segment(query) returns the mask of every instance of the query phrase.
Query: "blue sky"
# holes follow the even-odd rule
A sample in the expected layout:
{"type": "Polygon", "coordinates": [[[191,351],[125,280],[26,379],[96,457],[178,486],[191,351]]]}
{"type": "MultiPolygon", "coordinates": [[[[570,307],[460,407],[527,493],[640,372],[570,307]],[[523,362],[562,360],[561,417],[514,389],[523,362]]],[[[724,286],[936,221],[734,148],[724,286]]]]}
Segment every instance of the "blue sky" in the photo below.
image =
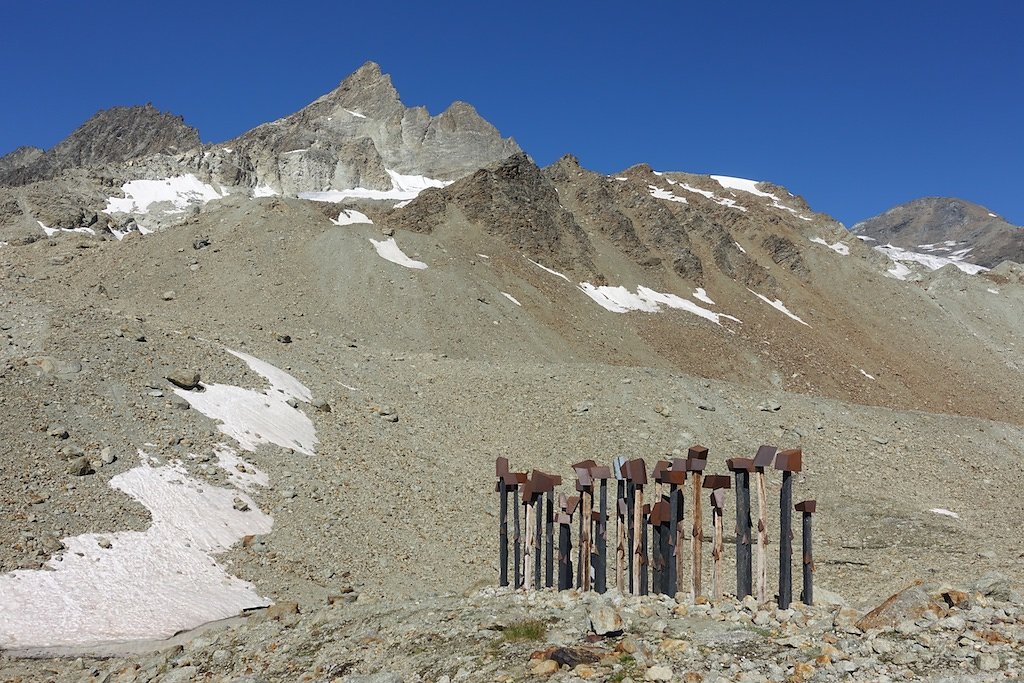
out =
{"type": "Polygon", "coordinates": [[[3,105],[0,109],[0,155],[24,143],[49,148],[101,107],[148,102],[183,116],[208,141],[223,141],[263,122],[291,113],[330,89],[366,60],[376,60],[392,77],[406,105],[424,105],[435,114],[457,99],[466,100],[543,165],[571,152],[589,169],[610,173],[644,161],[656,169],[725,174],[777,182],[849,225],[898,203],[926,195],[956,196],[981,203],[1019,226],[1024,223],[1024,2],[1001,2],[728,2],[622,2],[408,3],[122,2],[3,2],[0,8],[3,105]]]}

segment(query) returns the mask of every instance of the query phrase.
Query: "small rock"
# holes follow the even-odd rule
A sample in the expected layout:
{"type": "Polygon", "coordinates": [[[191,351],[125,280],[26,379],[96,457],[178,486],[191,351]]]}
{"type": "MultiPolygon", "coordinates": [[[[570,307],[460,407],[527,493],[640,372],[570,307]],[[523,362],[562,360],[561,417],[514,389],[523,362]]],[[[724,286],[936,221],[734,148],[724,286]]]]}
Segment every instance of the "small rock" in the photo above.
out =
{"type": "Polygon", "coordinates": [[[764,412],[778,412],[782,407],[780,403],[774,400],[770,400],[758,405],[758,410],[764,412]]]}
{"type": "Polygon", "coordinates": [[[162,299],[165,301],[170,301],[176,299],[176,294],[173,290],[169,290],[162,293],[162,299]]]}
{"type": "Polygon", "coordinates": [[[332,409],[329,403],[322,399],[313,399],[310,404],[317,410],[321,412],[330,413],[332,409]]]}
{"type": "Polygon", "coordinates": [[[267,608],[266,612],[267,618],[278,620],[285,616],[297,614],[299,613],[298,603],[294,602],[286,602],[278,602],[271,605],[267,608]]]}
{"type": "Polygon", "coordinates": [[[166,379],[176,386],[183,389],[190,390],[194,389],[200,384],[200,372],[193,370],[189,370],[181,368],[176,368],[164,376],[166,379]]]}
{"type": "Polygon", "coordinates": [[[281,497],[288,500],[296,498],[296,492],[290,489],[286,489],[281,491],[281,497]]]}
{"type": "Polygon", "coordinates": [[[100,461],[105,465],[110,465],[116,461],[116,456],[112,453],[112,449],[108,446],[103,448],[100,453],[100,461]]]}
{"type": "Polygon", "coordinates": [[[661,665],[650,667],[646,672],[644,678],[650,681],[671,681],[673,677],[673,673],[670,667],[661,665]]]}
{"type": "Polygon", "coordinates": [[[589,401],[579,401],[573,405],[571,410],[572,414],[577,415],[582,415],[590,411],[594,406],[593,402],[589,401]]]}
{"type": "Polygon", "coordinates": [[[99,547],[105,549],[109,549],[112,547],[112,543],[108,539],[104,538],[100,538],[97,542],[99,547]]]}
{"type": "Polygon", "coordinates": [[[975,656],[975,663],[978,668],[983,671],[995,671],[1000,669],[1001,663],[999,658],[997,655],[990,653],[980,653],[975,656]]]}
{"type": "Polygon", "coordinates": [[[550,675],[558,671],[560,667],[558,663],[549,659],[543,659],[534,662],[530,667],[529,671],[531,675],[537,676],[544,675],[550,675]]]}
{"type": "Polygon", "coordinates": [[[95,470],[86,456],[80,456],[71,461],[68,466],[68,472],[73,476],[84,476],[94,474],[95,470]]]}
{"type": "Polygon", "coordinates": [[[1011,596],[1009,581],[1005,576],[995,572],[989,572],[982,576],[974,585],[974,590],[980,594],[1001,601],[1009,601],[1011,596]]]}
{"type": "Polygon", "coordinates": [[[233,500],[233,508],[238,511],[247,511],[250,509],[248,503],[239,497],[235,496],[233,500]]]}
{"type": "Polygon", "coordinates": [[[609,605],[600,605],[590,611],[588,615],[590,623],[590,628],[595,634],[604,636],[609,635],[613,635],[621,633],[624,627],[622,618],[616,609],[609,605]]]}
{"type": "Polygon", "coordinates": [[[288,344],[292,343],[292,339],[290,335],[286,334],[279,333],[275,335],[277,341],[284,344],[288,344]]]}

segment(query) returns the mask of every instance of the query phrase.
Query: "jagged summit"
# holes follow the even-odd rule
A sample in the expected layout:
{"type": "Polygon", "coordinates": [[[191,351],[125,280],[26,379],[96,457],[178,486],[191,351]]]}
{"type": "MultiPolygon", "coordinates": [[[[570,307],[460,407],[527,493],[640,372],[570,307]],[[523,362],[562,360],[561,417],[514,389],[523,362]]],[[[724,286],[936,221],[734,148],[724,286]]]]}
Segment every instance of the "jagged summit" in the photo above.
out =
{"type": "Polygon", "coordinates": [[[505,138],[468,103],[456,102],[434,117],[423,107],[405,107],[389,76],[374,62],[367,62],[334,89],[294,114],[251,130],[227,145],[240,155],[234,166],[253,169],[248,176],[236,179],[242,184],[268,187],[287,194],[343,190],[358,186],[378,190],[390,189],[391,181],[384,169],[402,174],[452,180],[520,151],[513,139],[505,138]]]}
{"type": "Polygon", "coordinates": [[[903,248],[940,254],[961,253],[966,261],[987,267],[993,267],[1006,260],[1024,263],[1024,228],[1013,225],[985,207],[963,199],[944,197],[924,197],[893,207],[881,214],[853,226],[852,233],[903,248]]]}
{"type": "Polygon", "coordinates": [[[14,157],[14,162],[0,163],[0,185],[21,185],[54,177],[65,169],[94,166],[143,158],[154,154],[179,152],[200,146],[199,131],[184,123],[183,117],[159,111],[151,103],[141,106],[118,106],[97,112],[66,138],[49,150],[41,154],[33,152],[31,148],[20,148],[2,160],[14,157]]]}

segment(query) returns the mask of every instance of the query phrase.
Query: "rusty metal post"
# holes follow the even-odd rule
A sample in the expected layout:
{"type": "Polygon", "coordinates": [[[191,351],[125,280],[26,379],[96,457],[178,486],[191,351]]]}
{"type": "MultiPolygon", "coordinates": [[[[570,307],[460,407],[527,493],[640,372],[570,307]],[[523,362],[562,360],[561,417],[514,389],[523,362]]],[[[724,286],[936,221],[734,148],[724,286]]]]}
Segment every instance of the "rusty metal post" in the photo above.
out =
{"type": "Polygon", "coordinates": [[[736,558],[736,597],[741,600],[746,596],[752,594],[752,554],[751,550],[752,526],[750,511],[750,473],[754,468],[753,459],[743,458],[734,458],[727,460],[727,467],[734,473],[736,494],[735,538],[736,558]]]}
{"type": "Polygon", "coordinates": [[[646,535],[643,496],[644,487],[647,482],[647,473],[645,461],[640,457],[627,462],[627,477],[633,489],[632,512],[632,534],[631,538],[633,561],[631,566],[632,574],[631,591],[635,594],[643,594],[643,590],[646,586],[646,571],[647,567],[646,554],[646,535]]]}
{"type": "Polygon", "coordinates": [[[595,545],[595,590],[599,593],[605,593],[607,589],[607,529],[608,525],[607,504],[607,483],[612,474],[610,468],[605,466],[596,466],[591,470],[592,478],[599,481],[599,507],[598,512],[595,545]]]}
{"type": "Polygon", "coordinates": [[[499,501],[499,586],[508,586],[508,488],[503,474],[508,472],[508,463],[507,458],[498,457],[496,461],[497,488],[500,496],[499,501]]]}
{"type": "Polygon", "coordinates": [[[776,459],[775,467],[783,472],[783,480],[780,495],[780,559],[778,605],[782,609],[788,609],[792,598],[792,544],[793,536],[791,524],[792,520],[792,481],[793,473],[801,471],[801,449],[788,449],[779,453],[776,459]]]}
{"type": "Polygon", "coordinates": [[[758,526],[757,581],[757,599],[759,604],[767,603],[767,551],[768,539],[767,516],[767,498],[765,478],[765,468],[771,466],[776,456],[777,447],[768,445],[762,445],[758,449],[754,459],[754,465],[757,483],[758,503],[758,526]]]}
{"type": "Polygon", "coordinates": [[[802,513],[802,549],[803,571],[803,590],[801,594],[801,601],[806,605],[813,605],[813,575],[814,571],[811,520],[812,514],[816,512],[816,500],[806,500],[796,504],[795,509],[802,513]]]}
{"type": "Polygon", "coordinates": [[[576,585],[584,591],[589,591],[591,587],[592,538],[593,486],[592,468],[597,466],[594,460],[585,460],[572,465],[577,478],[576,489],[580,494],[581,500],[579,544],[578,548],[579,558],[577,566],[578,576],[576,585]]]}
{"type": "Polygon", "coordinates": [[[573,515],[579,502],[578,497],[566,497],[563,493],[560,497],[560,513],[556,520],[559,525],[559,565],[558,590],[566,590],[572,587],[573,574],[572,561],[571,527],[573,515]]]}

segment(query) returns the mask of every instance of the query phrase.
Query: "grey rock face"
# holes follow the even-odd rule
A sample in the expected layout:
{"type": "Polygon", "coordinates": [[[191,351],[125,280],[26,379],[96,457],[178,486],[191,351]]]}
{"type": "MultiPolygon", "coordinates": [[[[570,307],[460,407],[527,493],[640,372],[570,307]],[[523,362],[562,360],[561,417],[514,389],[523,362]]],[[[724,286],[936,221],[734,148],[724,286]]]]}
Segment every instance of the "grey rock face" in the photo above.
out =
{"type": "Polygon", "coordinates": [[[1012,225],[986,208],[963,199],[939,197],[926,197],[896,206],[879,215],[854,225],[850,232],[872,238],[881,244],[890,243],[896,246],[918,251],[922,250],[942,256],[964,249],[971,249],[965,256],[966,261],[991,268],[1006,260],[1024,262],[1024,227],[1012,225]],[[931,247],[922,249],[921,244],[931,247]]]}
{"type": "Polygon", "coordinates": [[[252,186],[262,184],[288,194],[301,192],[346,189],[356,187],[383,190],[393,187],[385,168],[401,173],[451,180],[520,151],[514,140],[504,138],[467,103],[455,102],[447,110],[434,117],[423,107],[408,108],[402,103],[388,75],[382,73],[378,65],[370,61],[329,92],[295,114],[255,128],[227,144],[236,158],[223,171],[236,176],[233,181],[252,186]]]}
{"type": "Polygon", "coordinates": [[[174,153],[200,146],[198,131],[184,123],[182,117],[158,111],[150,103],[144,106],[116,107],[98,112],[57,145],[43,154],[32,148],[22,148],[0,159],[0,185],[21,185],[52,178],[65,169],[88,167],[137,159],[160,153],[174,153]]]}

